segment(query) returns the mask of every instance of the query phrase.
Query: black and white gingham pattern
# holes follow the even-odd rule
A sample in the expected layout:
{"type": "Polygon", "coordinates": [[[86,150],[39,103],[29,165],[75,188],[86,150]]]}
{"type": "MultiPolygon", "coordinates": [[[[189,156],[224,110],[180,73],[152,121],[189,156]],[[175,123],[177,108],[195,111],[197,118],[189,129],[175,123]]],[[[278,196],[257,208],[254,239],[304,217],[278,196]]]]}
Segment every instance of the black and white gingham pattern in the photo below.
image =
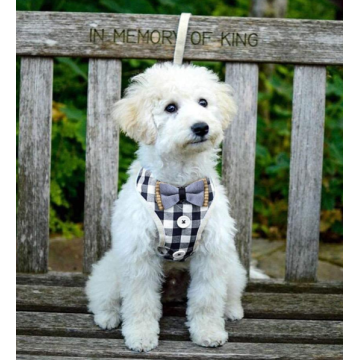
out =
{"type": "Polygon", "coordinates": [[[197,236],[201,223],[204,219],[206,214],[210,207],[214,197],[214,190],[211,181],[207,179],[209,191],[209,207],[200,207],[187,202],[187,201],[180,202],[168,209],[160,211],[155,200],[155,194],[156,180],[152,175],[150,171],[142,168],[139,173],[136,185],[137,189],[141,195],[147,202],[160,220],[164,228],[165,234],[165,246],[158,249],[159,253],[167,260],[176,260],[183,261],[193,254],[194,247],[197,240],[197,236]],[[190,225],[186,228],[180,228],[177,224],[177,219],[182,216],[187,216],[190,220],[190,225]],[[173,254],[180,250],[186,251],[184,257],[180,260],[175,258],[173,254]]]}

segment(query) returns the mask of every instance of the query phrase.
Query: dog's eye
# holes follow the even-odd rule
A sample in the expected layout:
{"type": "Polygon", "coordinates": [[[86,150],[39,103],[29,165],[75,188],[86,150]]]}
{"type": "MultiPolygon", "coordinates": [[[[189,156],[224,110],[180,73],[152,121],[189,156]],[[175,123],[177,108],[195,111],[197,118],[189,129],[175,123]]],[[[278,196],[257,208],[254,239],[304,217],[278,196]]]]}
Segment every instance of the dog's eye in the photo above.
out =
{"type": "Polygon", "coordinates": [[[207,107],[208,103],[207,100],[203,99],[200,99],[199,102],[200,105],[204,107],[207,107]]]}
{"type": "Polygon", "coordinates": [[[171,113],[172,113],[176,112],[178,108],[177,107],[175,104],[170,104],[166,106],[165,111],[171,113]]]}

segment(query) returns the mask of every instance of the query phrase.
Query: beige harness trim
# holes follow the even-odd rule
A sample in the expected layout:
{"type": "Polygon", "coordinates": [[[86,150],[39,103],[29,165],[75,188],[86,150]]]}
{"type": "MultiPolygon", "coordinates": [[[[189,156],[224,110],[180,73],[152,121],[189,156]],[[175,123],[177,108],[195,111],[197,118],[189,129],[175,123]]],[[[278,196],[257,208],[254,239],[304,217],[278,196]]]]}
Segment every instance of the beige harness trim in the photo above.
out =
{"type": "Polygon", "coordinates": [[[177,65],[181,65],[183,61],[184,52],[185,48],[187,33],[189,21],[191,14],[189,13],[182,13],[180,17],[180,18],[177,35],[175,49],[174,54],[174,58],[173,63],[177,65]]]}
{"type": "Polygon", "coordinates": [[[155,200],[158,206],[160,211],[163,211],[164,209],[161,198],[160,191],[160,181],[158,181],[156,182],[155,193],[155,200]]]}

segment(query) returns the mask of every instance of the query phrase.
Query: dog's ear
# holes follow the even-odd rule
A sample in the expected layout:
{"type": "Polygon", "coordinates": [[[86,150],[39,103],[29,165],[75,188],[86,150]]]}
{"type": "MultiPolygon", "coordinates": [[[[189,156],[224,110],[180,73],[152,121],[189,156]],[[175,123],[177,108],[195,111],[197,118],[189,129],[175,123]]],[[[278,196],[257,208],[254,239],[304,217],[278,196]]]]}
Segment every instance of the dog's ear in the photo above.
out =
{"type": "Polygon", "coordinates": [[[119,100],[113,107],[112,116],[114,120],[118,123],[122,131],[137,142],[141,142],[148,145],[155,143],[157,131],[152,116],[152,104],[140,87],[135,84],[130,86],[123,99],[119,100]]]}
{"type": "Polygon", "coordinates": [[[218,83],[218,88],[216,93],[217,99],[217,104],[220,110],[222,117],[222,127],[224,131],[228,127],[235,116],[237,111],[237,107],[233,95],[233,89],[230,85],[223,83],[218,83]]]}

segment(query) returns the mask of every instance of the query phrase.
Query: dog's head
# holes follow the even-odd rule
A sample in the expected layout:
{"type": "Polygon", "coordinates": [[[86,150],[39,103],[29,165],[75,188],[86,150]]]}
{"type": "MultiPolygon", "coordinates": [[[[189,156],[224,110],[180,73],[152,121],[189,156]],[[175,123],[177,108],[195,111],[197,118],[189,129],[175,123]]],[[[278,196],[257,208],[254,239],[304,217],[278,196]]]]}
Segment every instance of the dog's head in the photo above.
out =
{"type": "Polygon", "coordinates": [[[119,124],[121,128],[128,136],[141,143],[155,146],[162,153],[173,153],[202,152],[218,146],[223,138],[223,133],[236,113],[236,107],[232,94],[232,90],[230,86],[219,81],[218,76],[204,67],[189,65],[178,66],[171,63],[155,64],[143,73],[134,77],[130,85],[125,92],[125,97],[115,104],[113,112],[113,117],[119,124]]]}

